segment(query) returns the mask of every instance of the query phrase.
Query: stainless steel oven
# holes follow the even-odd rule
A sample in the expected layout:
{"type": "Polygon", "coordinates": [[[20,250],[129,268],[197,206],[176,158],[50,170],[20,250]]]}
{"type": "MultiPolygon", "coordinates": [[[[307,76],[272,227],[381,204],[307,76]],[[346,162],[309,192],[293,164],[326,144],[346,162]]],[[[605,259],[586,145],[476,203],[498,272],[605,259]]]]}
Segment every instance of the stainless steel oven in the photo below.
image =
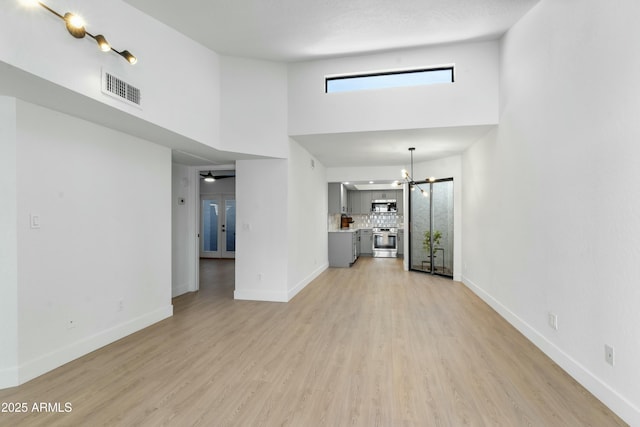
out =
{"type": "Polygon", "coordinates": [[[373,228],[373,257],[397,257],[398,246],[397,248],[398,240],[397,228],[381,228],[373,228]]]}

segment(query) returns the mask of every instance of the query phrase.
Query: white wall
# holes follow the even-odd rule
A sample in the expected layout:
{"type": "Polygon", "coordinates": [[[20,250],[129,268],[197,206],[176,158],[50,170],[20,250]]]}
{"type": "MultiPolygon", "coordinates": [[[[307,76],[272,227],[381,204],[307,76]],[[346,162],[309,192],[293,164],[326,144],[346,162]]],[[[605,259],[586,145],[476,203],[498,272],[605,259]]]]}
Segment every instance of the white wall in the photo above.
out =
{"type": "Polygon", "coordinates": [[[288,199],[288,170],[287,161],[282,159],[268,159],[266,160],[240,160],[236,164],[236,237],[235,288],[234,298],[241,299],[272,301],[287,301],[288,241],[287,207],[288,199]]]}
{"type": "Polygon", "coordinates": [[[359,167],[329,167],[326,169],[327,177],[327,182],[363,181],[367,181],[372,180],[376,181],[393,180],[402,180],[401,170],[406,166],[373,166],[359,167]]]}
{"type": "Polygon", "coordinates": [[[326,211],[327,207],[326,180],[325,168],[295,141],[290,140],[289,159],[245,160],[236,163],[236,240],[235,299],[242,299],[287,302],[328,267],[326,211]],[[311,168],[311,160],[315,160],[315,168],[311,168]]]}
{"type": "MultiPolygon", "coordinates": [[[[211,183],[200,180],[200,194],[235,194],[235,178],[226,178],[224,179],[219,179],[211,183]]],[[[215,169],[211,174],[216,175],[215,169]]]]}
{"type": "Polygon", "coordinates": [[[171,212],[169,208],[171,197],[171,150],[109,129],[34,105],[17,101],[17,138],[18,298],[19,382],[23,382],[171,315],[171,212]],[[29,224],[31,214],[39,215],[41,227],[33,230],[29,224]]]}
{"type": "MultiPolygon", "coordinates": [[[[62,14],[72,11],[81,15],[87,22],[87,30],[95,34],[103,34],[117,50],[128,49],[139,58],[134,67],[113,52],[101,52],[93,40],[88,37],[79,41],[68,34],[62,21],[40,7],[28,8],[15,1],[5,7],[0,15],[0,62],[4,62],[85,96],[199,142],[217,147],[219,143],[220,111],[220,75],[218,55],[120,0],[105,2],[94,0],[69,0],[62,2],[46,2],[62,14]],[[101,71],[102,67],[142,90],[142,108],[131,107],[101,92],[101,71]]],[[[46,98],[49,94],[42,92],[38,97],[46,98]]],[[[72,109],[74,105],[66,105],[65,109],[72,109]]]]}
{"type": "Polygon", "coordinates": [[[288,245],[290,249],[288,256],[288,279],[288,301],[328,267],[327,193],[326,170],[324,166],[295,141],[290,138],[290,145],[288,163],[288,245]]]}
{"type": "Polygon", "coordinates": [[[171,201],[172,211],[172,298],[187,292],[197,290],[196,273],[193,260],[197,258],[195,237],[197,232],[195,222],[199,202],[194,194],[195,180],[195,172],[191,167],[173,163],[172,168],[172,197],[171,201]],[[185,200],[185,204],[178,204],[181,198],[185,200]]]}
{"type": "Polygon", "coordinates": [[[237,207],[236,224],[236,283],[235,298],[274,301],[288,301],[327,266],[326,205],[326,184],[323,166],[317,161],[315,170],[310,168],[311,155],[287,136],[288,106],[287,65],[266,61],[224,56],[221,58],[222,110],[222,145],[224,149],[287,160],[241,160],[237,162],[236,193],[237,207]]]}
{"type": "Polygon", "coordinates": [[[640,104],[638,75],[640,71],[640,30],[634,21],[640,13],[640,4],[632,0],[621,0],[614,5],[593,0],[542,1],[510,31],[502,42],[501,81],[501,113],[499,129],[467,150],[463,157],[464,263],[463,280],[467,284],[559,364],[631,425],[640,425],[640,338],[640,271],[637,267],[640,229],[640,184],[636,159],[640,156],[640,123],[637,119],[640,104]],[[615,346],[615,367],[604,363],[604,344],[615,346]],[[558,314],[558,331],[547,326],[548,312],[558,314]]]}
{"type": "Polygon", "coordinates": [[[18,356],[18,270],[17,247],[17,154],[16,131],[16,102],[15,98],[0,97],[0,198],[1,202],[0,215],[0,382],[0,389],[17,384],[18,380],[17,368],[19,363],[18,356]]]}
{"type": "Polygon", "coordinates": [[[289,65],[289,135],[399,129],[407,129],[472,125],[496,124],[498,120],[499,45],[495,41],[399,51],[379,54],[296,63],[289,65]],[[404,88],[324,94],[325,75],[344,74],[455,64],[455,83],[404,88]]]}
{"type": "Polygon", "coordinates": [[[221,148],[230,151],[284,158],[288,157],[287,118],[287,68],[284,64],[260,60],[221,56],[221,94],[222,98],[221,123],[221,148]]]}

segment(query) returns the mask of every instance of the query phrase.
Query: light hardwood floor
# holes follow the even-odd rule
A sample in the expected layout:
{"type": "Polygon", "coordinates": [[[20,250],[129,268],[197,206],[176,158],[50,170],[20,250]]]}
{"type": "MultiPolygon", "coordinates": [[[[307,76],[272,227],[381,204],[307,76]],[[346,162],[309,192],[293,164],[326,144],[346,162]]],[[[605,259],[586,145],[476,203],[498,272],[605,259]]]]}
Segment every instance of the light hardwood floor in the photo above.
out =
{"type": "Polygon", "coordinates": [[[201,291],[174,298],[174,316],[16,388],[0,391],[0,402],[71,402],[71,413],[0,414],[1,426],[162,426],[548,426],[616,426],[625,424],[460,283],[416,272],[403,272],[400,260],[361,258],[351,269],[329,269],[288,303],[233,301],[233,261],[203,260],[201,291]]]}

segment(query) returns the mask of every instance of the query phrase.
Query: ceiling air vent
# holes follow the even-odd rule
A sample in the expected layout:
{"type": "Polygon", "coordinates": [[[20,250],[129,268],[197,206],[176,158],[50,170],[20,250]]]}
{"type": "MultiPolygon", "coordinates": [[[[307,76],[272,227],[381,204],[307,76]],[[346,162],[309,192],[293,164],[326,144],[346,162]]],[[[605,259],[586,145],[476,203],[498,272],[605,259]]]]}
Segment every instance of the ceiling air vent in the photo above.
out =
{"type": "Polygon", "coordinates": [[[103,93],[110,95],[118,99],[139,107],[141,106],[141,93],[140,89],[130,84],[108,72],[103,71],[102,80],[102,89],[103,93]]]}

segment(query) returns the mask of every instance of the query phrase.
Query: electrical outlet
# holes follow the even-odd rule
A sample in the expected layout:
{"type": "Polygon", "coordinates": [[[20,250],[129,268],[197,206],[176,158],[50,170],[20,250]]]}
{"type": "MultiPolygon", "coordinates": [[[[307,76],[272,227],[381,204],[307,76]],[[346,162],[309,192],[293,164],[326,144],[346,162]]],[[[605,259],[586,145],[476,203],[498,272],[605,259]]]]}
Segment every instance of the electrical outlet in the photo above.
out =
{"type": "Polygon", "coordinates": [[[124,308],[124,302],[123,300],[119,300],[118,302],[117,309],[118,312],[122,312],[124,308]]]}
{"type": "Polygon", "coordinates": [[[549,312],[548,315],[548,323],[551,328],[555,330],[558,330],[558,317],[555,313],[549,312]]]}
{"type": "Polygon", "coordinates": [[[605,344],[605,360],[609,365],[614,366],[614,350],[613,346],[612,346],[605,344]]]}

